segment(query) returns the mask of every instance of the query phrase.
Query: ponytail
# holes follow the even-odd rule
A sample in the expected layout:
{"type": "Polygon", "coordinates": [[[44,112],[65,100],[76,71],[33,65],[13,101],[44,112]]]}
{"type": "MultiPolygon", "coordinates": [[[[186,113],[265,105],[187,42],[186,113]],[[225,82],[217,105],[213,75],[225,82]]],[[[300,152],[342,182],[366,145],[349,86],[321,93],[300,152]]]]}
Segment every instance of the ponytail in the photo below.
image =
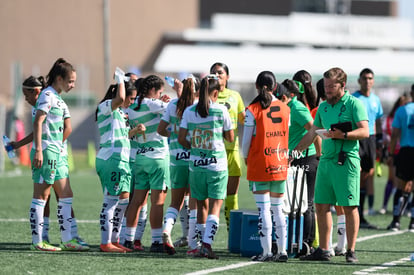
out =
{"type": "Polygon", "coordinates": [[[217,77],[215,76],[206,76],[201,82],[199,100],[197,105],[196,106],[196,111],[200,116],[204,118],[208,116],[209,115],[209,111],[210,97],[215,90],[219,90],[220,89],[220,85],[217,77]]]}
{"type": "Polygon", "coordinates": [[[177,102],[177,107],[176,114],[179,119],[181,119],[184,111],[185,109],[186,108],[194,103],[195,95],[197,91],[198,91],[200,87],[200,81],[193,76],[189,77],[183,81],[183,90],[181,95],[177,102]]]}
{"type": "Polygon", "coordinates": [[[275,90],[277,83],[276,84],[276,79],[273,73],[269,71],[262,71],[258,76],[256,82],[256,86],[259,92],[259,93],[254,99],[251,103],[252,104],[259,102],[262,108],[263,109],[267,109],[270,105],[272,101],[272,97],[271,93],[275,90]]]}

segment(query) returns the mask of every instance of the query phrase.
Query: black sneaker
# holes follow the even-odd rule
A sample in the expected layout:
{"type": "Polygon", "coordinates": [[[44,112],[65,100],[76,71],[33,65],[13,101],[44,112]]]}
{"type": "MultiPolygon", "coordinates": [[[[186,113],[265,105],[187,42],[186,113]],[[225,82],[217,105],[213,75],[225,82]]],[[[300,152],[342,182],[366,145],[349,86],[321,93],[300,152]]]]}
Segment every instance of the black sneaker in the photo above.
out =
{"type": "Polygon", "coordinates": [[[398,231],[400,230],[400,223],[395,221],[392,221],[390,225],[387,228],[387,230],[398,231]]]}
{"type": "Polygon", "coordinates": [[[330,251],[325,251],[320,248],[318,248],[311,254],[305,256],[301,256],[300,259],[300,260],[307,261],[330,261],[331,256],[330,255],[330,251]]]}
{"type": "Polygon", "coordinates": [[[164,247],[162,243],[158,242],[154,242],[151,244],[150,251],[150,252],[161,253],[165,252],[164,251],[164,247]]]}
{"type": "Polygon", "coordinates": [[[125,240],[124,244],[122,245],[125,247],[129,249],[135,250],[134,249],[134,245],[132,241],[125,240]]]}
{"type": "Polygon", "coordinates": [[[210,244],[204,243],[202,243],[202,245],[200,249],[199,254],[198,253],[197,257],[204,257],[210,259],[219,259],[219,258],[213,251],[210,244]]]}
{"type": "Polygon", "coordinates": [[[353,263],[358,262],[358,259],[356,257],[355,251],[350,251],[352,250],[348,249],[345,255],[346,259],[346,262],[353,263]]]}
{"type": "Polygon", "coordinates": [[[362,229],[379,229],[378,226],[370,224],[369,222],[364,219],[363,218],[360,222],[360,224],[359,228],[362,229]]]}
{"type": "Polygon", "coordinates": [[[273,259],[273,254],[265,254],[267,255],[259,254],[261,255],[257,255],[252,257],[251,258],[252,261],[265,262],[272,261],[273,259]]]}
{"type": "Polygon", "coordinates": [[[276,262],[287,262],[288,260],[288,256],[285,251],[285,253],[281,252],[283,253],[279,253],[275,255],[273,260],[276,262]]]}

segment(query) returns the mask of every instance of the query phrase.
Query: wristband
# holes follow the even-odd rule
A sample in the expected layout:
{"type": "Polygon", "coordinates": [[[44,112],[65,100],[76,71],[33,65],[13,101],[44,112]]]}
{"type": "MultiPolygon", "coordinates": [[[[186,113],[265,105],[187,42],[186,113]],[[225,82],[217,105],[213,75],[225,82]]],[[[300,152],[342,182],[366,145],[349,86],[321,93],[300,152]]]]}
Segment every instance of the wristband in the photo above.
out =
{"type": "Polygon", "coordinates": [[[347,134],[349,133],[345,132],[344,133],[344,139],[347,139],[347,134]]]}

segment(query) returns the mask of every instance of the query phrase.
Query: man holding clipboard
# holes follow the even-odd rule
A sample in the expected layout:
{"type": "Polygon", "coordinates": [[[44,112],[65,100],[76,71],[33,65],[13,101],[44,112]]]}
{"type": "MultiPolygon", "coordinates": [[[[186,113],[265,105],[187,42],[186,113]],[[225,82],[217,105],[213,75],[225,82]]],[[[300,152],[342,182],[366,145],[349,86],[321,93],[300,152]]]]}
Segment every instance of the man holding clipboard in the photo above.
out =
{"type": "Polygon", "coordinates": [[[319,106],[313,125],[297,146],[296,150],[301,151],[308,147],[320,130],[326,130],[319,134],[324,138],[322,142],[322,154],[317,172],[315,190],[315,201],[320,241],[320,247],[311,254],[300,258],[301,260],[330,261],[329,246],[329,239],[332,222],[332,216],[330,210],[330,205],[337,204],[344,207],[346,219],[346,227],[348,247],[346,255],[346,262],[358,262],[355,253],[355,245],[359,227],[359,220],[358,207],[359,203],[360,175],[359,140],[369,137],[367,112],[361,102],[346,91],[345,87],[347,76],[341,68],[332,68],[324,73],[324,83],[327,100],[319,106]]]}

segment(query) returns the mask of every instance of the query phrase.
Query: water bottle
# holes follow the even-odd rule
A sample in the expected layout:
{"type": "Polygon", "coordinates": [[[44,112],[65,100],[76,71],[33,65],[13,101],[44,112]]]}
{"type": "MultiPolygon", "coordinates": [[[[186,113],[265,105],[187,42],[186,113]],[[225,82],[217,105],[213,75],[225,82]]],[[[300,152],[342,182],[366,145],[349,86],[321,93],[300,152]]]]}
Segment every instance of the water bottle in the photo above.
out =
{"type": "Polygon", "coordinates": [[[414,261],[414,254],[413,252],[410,256],[410,260],[413,261],[414,261]]]}
{"type": "Polygon", "coordinates": [[[174,84],[175,78],[169,76],[165,76],[165,79],[168,84],[172,87],[174,87],[174,84]]]}
{"type": "Polygon", "coordinates": [[[12,159],[16,157],[15,151],[14,150],[10,143],[11,142],[9,138],[5,135],[3,135],[3,142],[5,149],[7,152],[9,158],[12,159]]]}

